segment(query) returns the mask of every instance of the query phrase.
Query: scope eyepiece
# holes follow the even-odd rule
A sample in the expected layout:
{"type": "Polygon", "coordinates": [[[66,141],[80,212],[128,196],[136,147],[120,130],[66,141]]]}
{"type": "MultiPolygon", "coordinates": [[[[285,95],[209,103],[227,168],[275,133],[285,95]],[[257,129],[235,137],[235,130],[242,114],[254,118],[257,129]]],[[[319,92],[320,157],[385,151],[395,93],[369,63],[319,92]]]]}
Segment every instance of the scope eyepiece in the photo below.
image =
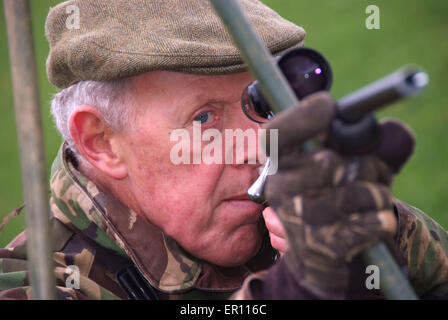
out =
{"type": "MultiPolygon", "coordinates": [[[[313,93],[324,90],[329,91],[332,83],[332,73],[331,68],[327,60],[318,51],[308,48],[294,48],[287,51],[276,59],[280,69],[285,76],[299,100],[313,93]]],[[[258,82],[254,81],[245,88],[242,95],[241,103],[243,111],[248,118],[258,123],[263,123],[270,119],[274,114],[271,107],[263,96],[258,86],[258,82]]]]}

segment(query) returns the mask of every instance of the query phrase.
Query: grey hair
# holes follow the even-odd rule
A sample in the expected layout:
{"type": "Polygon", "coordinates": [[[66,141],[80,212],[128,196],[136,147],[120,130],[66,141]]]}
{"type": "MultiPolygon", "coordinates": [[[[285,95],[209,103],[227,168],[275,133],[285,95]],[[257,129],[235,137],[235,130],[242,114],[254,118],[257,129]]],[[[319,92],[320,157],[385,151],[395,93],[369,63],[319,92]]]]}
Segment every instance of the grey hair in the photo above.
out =
{"type": "Polygon", "coordinates": [[[135,120],[135,112],[130,92],[132,86],[130,77],[108,82],[89,81],[81,81],[66,88],[54,95],[51,104],[51,111],[55,124],[63,139],[67,142],[68,146],[80,161],[82,158],[72,139],[69,128],[69,120],[74,111],[80,106],[85,105],[89,105],[98,109],[106,124],[114,130],[120,131],[129,126],[133,118],[135,120]]]}

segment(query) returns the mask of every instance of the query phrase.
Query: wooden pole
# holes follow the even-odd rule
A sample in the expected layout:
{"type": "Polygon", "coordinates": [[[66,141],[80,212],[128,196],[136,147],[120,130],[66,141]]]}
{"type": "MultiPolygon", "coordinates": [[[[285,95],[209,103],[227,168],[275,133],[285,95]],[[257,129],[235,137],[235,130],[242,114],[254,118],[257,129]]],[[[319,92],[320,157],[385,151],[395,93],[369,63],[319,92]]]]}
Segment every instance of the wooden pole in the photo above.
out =
{"type": "Polygon", "coordinates": [[[31,294],[33,299],[55,299],[55,291],[54,267],[51,255],[51,239],[49,217],[48,188],[46,172],[46,167],[40,111],[35,58],[32,34],[30,7],[28,0],[4,0],[4,6],[6,21],[14,96],[16,122],[19,144],[23,191],[26,208],[27,236],[27,249],[30,272],[30,280],[32,288],[31,294]]]}

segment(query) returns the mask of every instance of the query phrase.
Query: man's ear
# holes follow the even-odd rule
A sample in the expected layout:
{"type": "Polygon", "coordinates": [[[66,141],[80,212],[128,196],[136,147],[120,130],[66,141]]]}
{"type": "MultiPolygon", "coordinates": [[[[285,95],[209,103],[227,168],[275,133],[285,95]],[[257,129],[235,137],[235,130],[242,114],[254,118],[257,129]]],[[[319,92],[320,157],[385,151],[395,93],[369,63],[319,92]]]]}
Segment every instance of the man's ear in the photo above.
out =
{"type": "Polygon", "coordinates": [[[127,175],[127,168],[121,156],[114,150],[113,145],[114,134],[112,130],[106,123],[97,109],[92,106],[84,105],[79,107],[74,111],[69,120],[69,128],[71,136],[80,154],[92,165],[106,175],[116,179],[124,179],[127,175]]]}

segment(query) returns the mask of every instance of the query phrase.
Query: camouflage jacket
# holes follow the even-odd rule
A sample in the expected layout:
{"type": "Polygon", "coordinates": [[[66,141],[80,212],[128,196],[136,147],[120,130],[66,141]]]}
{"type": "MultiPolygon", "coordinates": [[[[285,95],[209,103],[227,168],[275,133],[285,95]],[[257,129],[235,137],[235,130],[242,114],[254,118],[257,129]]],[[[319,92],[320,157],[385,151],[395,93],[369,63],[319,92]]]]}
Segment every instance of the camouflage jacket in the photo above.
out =
{"type": "MultiPolygon", "coordinates": [[[[50,182],[51,193],[50,204],[55,270],[58,299],[128,299],[117,278],[117,273],[131,263],[156,291],[159,299],[225,299],[235,292],[250,273],[269,267],[276,255],[268,240],[255,258],[245,265],[234,268],[221,268],[191,256],[186,252],[172,239],[128,208],[110,194],[102,191],[76,169],[69,151],[62,147],[53,163],[50,182]],[[66,281],[73,270],[67,266],[77,266],[80,274],[79,289],[67,288],[66,281]]],[[[30,297],[26,251],[26,231],[17,236],[5,249],[0,249],[0,298],[26,299],[30,297]]]]}
{"type": "MultiPolygon", "coordinates": [[[[123,279],[130,275],[124,271],[134,268],[160,299],[225,299],[230,297],[246,299],[263,298],[258,286],[251,285],[256,281],[278,281],[269,277],[267,269],[275,271],[275,252],[270,245],[267,236],[260,252],[246,265],[233,268],[222,268],[197,259],[186,252],[172,239],[125,206],[110,194],[103,192],[76,169],[67,150],[62,147],[52,166],[50,204],[53,241],[53,255],[58,299],[128,299],[123,279]],[[65,285],[73,272],[70,266],[76,266],[79,271],[79,289],[65,285]]],[[[396,205],[399,222],[399,228],[395,246],[407,266],[411,281],[419,296],[433,298],[448,297],[448,236],[444,229],[419,210],[397,200],[396,205]]],[[[28,266],[26,254],[26,232],[22,232],[4,249],[0,249],[0,299],[30,299],[28,266]]],[[[279,284],[268,287],[278,288],[279,284]]],[[[285,272],[277,268],[279,274],[285,272]]]]}

